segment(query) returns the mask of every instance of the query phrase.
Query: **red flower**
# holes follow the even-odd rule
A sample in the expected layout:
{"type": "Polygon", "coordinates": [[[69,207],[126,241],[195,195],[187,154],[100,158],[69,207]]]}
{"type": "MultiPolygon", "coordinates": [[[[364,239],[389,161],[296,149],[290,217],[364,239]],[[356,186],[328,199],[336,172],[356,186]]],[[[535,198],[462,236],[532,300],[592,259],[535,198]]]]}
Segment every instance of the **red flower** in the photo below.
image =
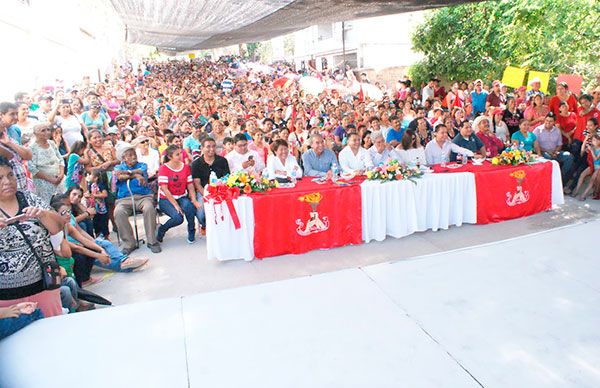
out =
{"type": "Polygon", "coordinates": [[[252,189],[250,185],[248,184],[247,183],[244,187],[243,192],[246,194],[250,194],[252,191],[252,189]]]}
{"type": "Polygon", "coordinates": [[[396,180],[402,180],[402,175],[400,174],[398,174],[394,177],[396,177],[396,180]]]}

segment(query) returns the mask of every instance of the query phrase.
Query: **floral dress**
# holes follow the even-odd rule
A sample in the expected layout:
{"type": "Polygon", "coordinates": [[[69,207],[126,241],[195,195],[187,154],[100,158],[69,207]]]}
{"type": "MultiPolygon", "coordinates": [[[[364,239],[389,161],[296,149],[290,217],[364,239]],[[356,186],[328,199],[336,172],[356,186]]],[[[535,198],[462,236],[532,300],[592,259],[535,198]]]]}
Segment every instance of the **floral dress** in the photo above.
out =
{"type": "Polygon", "coordinates": [[[41,147],[37,142],[33,142],[29,147],[32,152],[32,158],[28,163],[29,170],[33,178],[36,193],[42,200],[45,204],[49,204],[53,195],[57,194],[61,194],[65,192],[65,184],[64,179],[57,185],[51,183],[46,180],[34,177],[39,172],[51,176],[58,175],[64,167],[63,159],[57,147],[53,141],[48,141],[48,148],[41,147]]]}

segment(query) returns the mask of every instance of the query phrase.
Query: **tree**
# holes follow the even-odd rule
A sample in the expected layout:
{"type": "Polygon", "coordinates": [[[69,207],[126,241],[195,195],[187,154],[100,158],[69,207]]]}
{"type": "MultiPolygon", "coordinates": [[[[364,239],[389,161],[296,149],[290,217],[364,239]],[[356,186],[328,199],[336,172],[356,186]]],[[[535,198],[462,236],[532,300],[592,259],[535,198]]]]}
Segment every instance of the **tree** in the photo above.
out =
{"type": "Polygon", "coordinates": [[[599,27],[600,19],[600,2],[593,0],[504,0],[464,4],[443,8],[433,12],[414,32],[412,38],[414,50],[424,53],[425,59],[411,67],[410,73],[416,85],[434,75],[450,80],[469,80],[480,78],[489,80],[500,78],[505,67],[510,65],[534,70],[547,71],[555,75],[559,73],[577,73],[584,77],[585,82],[594,82],[600,71],[599,55],[600,51],[599,27]]]}

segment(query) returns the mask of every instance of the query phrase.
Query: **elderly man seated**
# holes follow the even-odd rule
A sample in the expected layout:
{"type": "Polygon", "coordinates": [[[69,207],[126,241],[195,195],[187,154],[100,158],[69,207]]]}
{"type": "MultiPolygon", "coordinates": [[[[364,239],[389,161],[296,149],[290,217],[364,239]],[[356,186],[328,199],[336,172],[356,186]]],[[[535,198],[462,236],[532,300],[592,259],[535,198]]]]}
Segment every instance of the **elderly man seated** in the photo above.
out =
{"type": "Polygon", "coordinates": [[[374,166],[378,166],[387,162],[388,160],[393,159],[399,160],[399,156],[396,152],[394,148],[389,148],[385,141],[384,136],[380,133],[376,133],[371,136],[373,143],[373,145],[368,149],[371,160],[374,166]]]}
{"type": "Polygon", "coordinates": [[[332,168],[333,164],[337,164],[337,159],[335,153],[325,147],[325,142],[323,138],[320,134],[312,134],[310,140],[311,149],[307,150],[302,156],[305,176],[316,177],[322,177],[331,178],[332,174],[332,168]]]}
{"type": "Polygon", "coordinates": [[[143,216],[144,227],[146,233],[147,245],[153,253],[157,253],[161,252],[161,248],[156,239],[156,211],[152,193],[147,184],[148,179],[147,170],[147,164],[138,162],[135,148],[130,144],[121,142],[117,148],[117,157],[121,163],[114,167],[114,172],[117,176],[117,199],[115,205],[114,215],[120,237],[123,242],[122,252],[127,255],[137,248],[134,238],[132,228],[128,218],[133,212],[134,203],[136,212],[141,212],[143,216]],[[131,198],[133,195],[133,202],[131,198]]]}

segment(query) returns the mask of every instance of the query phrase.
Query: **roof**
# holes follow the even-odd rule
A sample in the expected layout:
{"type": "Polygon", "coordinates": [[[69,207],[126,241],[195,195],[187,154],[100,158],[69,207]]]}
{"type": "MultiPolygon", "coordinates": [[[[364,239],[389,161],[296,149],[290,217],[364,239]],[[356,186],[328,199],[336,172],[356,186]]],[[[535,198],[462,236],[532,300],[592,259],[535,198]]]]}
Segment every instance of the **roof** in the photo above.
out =
{"type": "Polygon", "coordinates": [[[428,9],[461,3],[467,0],[408,0],[390,1],[368,0],[178,0],[110,0],[127,28],[128,42],[155,46],[161,49],[175,52],[222,47],[240,43],[261,41],[296,31],[313,25],[428,9]]]}

